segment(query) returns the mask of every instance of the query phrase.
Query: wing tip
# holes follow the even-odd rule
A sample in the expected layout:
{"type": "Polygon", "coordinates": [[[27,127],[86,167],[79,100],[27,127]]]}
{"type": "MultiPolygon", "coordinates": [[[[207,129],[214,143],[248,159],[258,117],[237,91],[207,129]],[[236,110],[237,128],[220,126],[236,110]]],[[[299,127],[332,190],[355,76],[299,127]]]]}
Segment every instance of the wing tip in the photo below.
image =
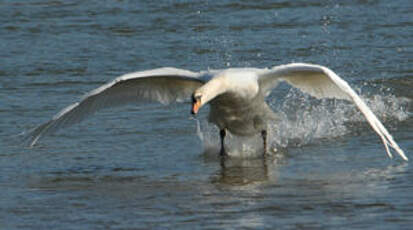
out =
{"type": "Polygon", "coordinates": [[[409,161],[408,157],[405,155],[404,151],[400,149],[400,151],[397,151],[399,155],[403,160],[408,161],[409,161]]]}
{"type": "Polygon", "coordinates": [[[388,142],[384,143],[385,144],[386,152],[389,158],[392,159],[393,159],[393,155],[390,150],[389,146],[389,144],[391,148],[395,150],[400,157],[405,161],[409,161],[408,157],[406,156],[404,152],[395,142],[393,143],[386,143],[388,142]]]}

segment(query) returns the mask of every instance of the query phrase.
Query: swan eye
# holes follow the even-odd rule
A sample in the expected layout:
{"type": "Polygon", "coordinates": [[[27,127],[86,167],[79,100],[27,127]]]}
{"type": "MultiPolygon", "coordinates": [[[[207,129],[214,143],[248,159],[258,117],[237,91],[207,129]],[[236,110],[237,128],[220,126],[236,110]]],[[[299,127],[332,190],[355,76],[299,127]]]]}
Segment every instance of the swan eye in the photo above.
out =
{"type": "Polygon", "coordinates": [[[200,101],[201,97],[201,95],[197,95],[193,94],[192,97],[192,102],[194,103],[198,101],[200,101]]]}

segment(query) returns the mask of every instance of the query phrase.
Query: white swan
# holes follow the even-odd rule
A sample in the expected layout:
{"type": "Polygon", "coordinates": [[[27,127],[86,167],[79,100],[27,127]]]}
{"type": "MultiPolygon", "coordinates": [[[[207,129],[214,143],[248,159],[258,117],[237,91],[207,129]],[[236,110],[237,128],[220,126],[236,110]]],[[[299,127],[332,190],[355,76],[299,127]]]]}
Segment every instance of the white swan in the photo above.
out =
{"type": "Polygon", "coordinates": [[[173,68],[162,68],[123,75],[85,95],[80,101],[65,108],[57,114],[49,121],[36,128],[29,135],[31,147],[43,136],[81,121],[98,110],[109,107],[117,106],[133,102],[149,100],[156,101],[166,104],[173,102],[183,102],[192,98],[192,113],[196,114],[202,106],[209,103],[210,107],[209,121],[217,125],[220,129],[221,143],[221,153],[225,153],[224,146],[224,139],[227,131],[237,135],[245,136],[261,133],[264,145],[264,153],[266,148],[267,122],[277,118],[264,99],[280,81],[284,81],[317,98],[335,98],[353,101],[366,118],[371,126],[381,138],[389,157],[392,158],[391,147],[405,160],[409,160],[403,151],[394,140],[383,125],[363,101],[348,84],[331,70],[323,66],[303,63],[293,63],[274,67],[270,69],[240,68],[235,68],[223,70],[213,70],[196,73],[190,71],[173,68]]]}

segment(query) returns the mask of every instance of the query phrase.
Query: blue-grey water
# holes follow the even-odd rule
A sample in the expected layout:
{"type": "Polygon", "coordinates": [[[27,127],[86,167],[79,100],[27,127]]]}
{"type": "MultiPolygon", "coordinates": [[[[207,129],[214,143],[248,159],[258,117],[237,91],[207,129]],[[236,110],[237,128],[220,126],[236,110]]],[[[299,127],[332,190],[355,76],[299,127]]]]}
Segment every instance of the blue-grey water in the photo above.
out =
{"type": "MultiPolygon", "coordinates": [[[[43,139],[33,148],[24,147],[20,133],[26,132],[49,119],[62,108],[78,100],[83,94],[124,73],[165,66],[170,66],[198,71],[210,68],[245,67],[266,67],[293,62],[307,62],[325,65],[337,72],[359,92],[389,129],[409,157],[413,160],[413,39],[413,2],[409,0],[383,1],[379,0],[249,1],[231,0],[95,1],[0,0],[0,229],[410,229],[413,222],[413,165],[397,158],[389,160],[379,138],[351,104],[339,101],[317,101],[283,85],[267,100],[282,115],[282,125],[270,135],[271,148],[281,149],[271,158],[221,160],[212,156],[218,153],[219,140],[216,129],[204,121],[209,108],[203,108],[199,118],[202,129],[197,133],[197,121],[189,118],[190,104],[164,106],[156,103],[134,105],[102,111],[84,122],[43,139]]],[[[231,151],[246,152],[258,144],[231,137],[228,141],[231,151]]]]}

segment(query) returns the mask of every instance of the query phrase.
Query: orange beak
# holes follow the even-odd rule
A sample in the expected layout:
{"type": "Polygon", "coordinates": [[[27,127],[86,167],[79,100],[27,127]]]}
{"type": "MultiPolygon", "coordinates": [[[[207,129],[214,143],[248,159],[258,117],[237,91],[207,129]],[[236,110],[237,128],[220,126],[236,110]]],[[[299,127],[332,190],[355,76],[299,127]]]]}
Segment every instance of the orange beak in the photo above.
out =
{"type": "Polygon", "coordinates": [[[201,105],[201,103],[200,99],[198,99],[194,101],[192,105],[192,108],[191,113],[195,115],[197,114],[199,109],[201,105]]]}

